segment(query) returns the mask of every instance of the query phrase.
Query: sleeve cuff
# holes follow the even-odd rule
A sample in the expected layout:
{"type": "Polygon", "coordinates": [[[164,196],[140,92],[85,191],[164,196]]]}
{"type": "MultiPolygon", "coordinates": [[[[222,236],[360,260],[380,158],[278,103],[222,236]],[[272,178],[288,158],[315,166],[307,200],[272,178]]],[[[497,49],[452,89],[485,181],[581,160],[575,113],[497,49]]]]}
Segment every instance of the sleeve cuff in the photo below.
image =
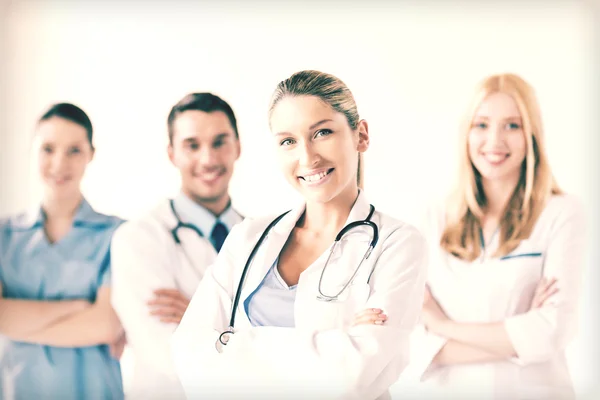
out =
{"type": "Polygon", "coordinates": [[[523,366],[543,359],[546,352],[547,344],[547,339],[543,337],[545,335],[536,335],[536,332],[540,332],[540,324],[543,324],[542,316],[535,312],[529,312],[508,318],[504,322],[504,326],[508,336],[517,356],[509,359],[512,362],[518,365],[523,366]],[[534,340],[531,339],[533,336],[534,340]]]}
{"type": "Polygon", "coordinates": [[[435,357],[447,342],[447,338],[439,336],[427,331],[422,325],[418,325],[410,336],[410,361],[408,366],[403,372],[400,379],[404,382],[419,382],[430,367],[432,362],[435,357]]]}

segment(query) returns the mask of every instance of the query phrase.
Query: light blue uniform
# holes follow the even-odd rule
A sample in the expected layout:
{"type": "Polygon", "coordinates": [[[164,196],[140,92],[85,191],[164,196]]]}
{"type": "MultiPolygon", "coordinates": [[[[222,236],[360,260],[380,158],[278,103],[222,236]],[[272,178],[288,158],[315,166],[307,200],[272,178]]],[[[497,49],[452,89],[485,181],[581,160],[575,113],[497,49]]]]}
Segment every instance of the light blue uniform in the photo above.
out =
{"type": "Polygon", "coordinates": [[[278,258],[272,266],[259,286],[246,300],[244,304],[246,312],[252,325],[259,326],[295,327],[294,308],[297,285],[288,286],[280,275],[277,267],[278,258]]]}
{"type": "MultiPolygon", "coordinates": [[[[93,302],[100,287],[110,283],[110,242],[112,234],[122,221],[118,218],[99,214],[84,200],[76,213],[72,229],[61,239],[52,245],[48,240],[43,229],[44,216],[40,208],[31,213],[0,221],[0,280],[5,298],[38,300],[64,300],[83,299],[93,302]]],[[[106,345],[81,348],[60,348],[8,340],[0,357],[0,400],[28,399],[105,399],[118,400],[123,399],[123,389],[119,362],[112,358],[106,345]]]]}

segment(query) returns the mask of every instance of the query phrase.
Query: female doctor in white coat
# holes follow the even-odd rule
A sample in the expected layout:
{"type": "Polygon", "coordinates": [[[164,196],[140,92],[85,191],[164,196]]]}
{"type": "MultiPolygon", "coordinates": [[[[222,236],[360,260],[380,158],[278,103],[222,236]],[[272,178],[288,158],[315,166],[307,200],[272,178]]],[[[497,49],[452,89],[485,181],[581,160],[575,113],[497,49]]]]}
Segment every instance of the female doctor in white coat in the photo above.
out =
{"type": "Polygon", "coordinates": [[[430,243],[428,287],[422,318],[425,329],[416,329],[412,343],[414,356],[406,374],[414,374],[445,399],[450,391],[460,398],[525,399],[574,398],[573,390],[565,356],[565,348],[573,339],[585,248],[584,216],[579,200],[559,190],[551,173],[546,154],[540,113],[533,89],[520,77],[510,74],[490,76],[482,82],[472,107],[465,119],[460,187],[453,202],[431,208],[423,230],[430,243]]]}
{"type": "Polygon", "coordinates": [[[215,263],[199,286],[172,340],[173,355],[180,380],[189,398],[291,398],[372,399],[388,397],[388,389],[408,363],[409,335],[417,323],[423,299],[426,273],[426,246],[423,237],[415,228],[372,209],[360,184],[360,154],[367,150],[369,143],[368,124],[359,118],[353,96],[343,82],[333,76],[315,71],[302,71],[281,82],[274,93],[270,109],[270,123],[282,170],[289,183],[301,193],[305,200],[275,223],[276,215],[246,220],[231,231],[215,263]],[[355,324],[355,314],[367,307],[385,310],[385,324],[355,324]],[[336,246],[334,240],[343,227],[356,221],[362,221],[343,234],[336,246]],[[236,297],[244,267],[248,266],[237,304],[236,297]],[[233,309],[235,321],[230,321],[233,309]],[[369,255],[370,244],[375,244],[369,255]]]}

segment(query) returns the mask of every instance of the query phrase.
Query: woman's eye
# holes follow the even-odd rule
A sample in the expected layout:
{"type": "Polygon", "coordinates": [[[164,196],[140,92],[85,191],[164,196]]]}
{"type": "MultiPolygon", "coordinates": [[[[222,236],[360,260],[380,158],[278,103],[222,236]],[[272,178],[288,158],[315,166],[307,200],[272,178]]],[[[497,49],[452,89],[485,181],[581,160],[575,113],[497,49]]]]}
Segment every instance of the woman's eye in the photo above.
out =
{"type": "Polygon", "coordinates": [[[488,127],[487,123],[483,122],[480,122],[475,124],[475,127],[479,129],[486,129],[488,127]]]}
{"type": "Polygon", "coordinates": [[[521,126],[519,124],[515,123],[509,123],[507,126],[508,129],[511,130],[517,130],[521,128],[521,126]]]}
{"type": "Polygon", "coordinates": [[[326,136],[332,134],[330,133],[334,133],[331,130],[327,129],[322,129],[318,131],[317,131],[315,135],[315,137],[322,136],[326,136]]]}
{"type": "Polygon", "coordinates": [[[280,142],[280,146],[288,146],[294,143],[293,139],[288,138],[286,139],[285,139],[280,142]]]}

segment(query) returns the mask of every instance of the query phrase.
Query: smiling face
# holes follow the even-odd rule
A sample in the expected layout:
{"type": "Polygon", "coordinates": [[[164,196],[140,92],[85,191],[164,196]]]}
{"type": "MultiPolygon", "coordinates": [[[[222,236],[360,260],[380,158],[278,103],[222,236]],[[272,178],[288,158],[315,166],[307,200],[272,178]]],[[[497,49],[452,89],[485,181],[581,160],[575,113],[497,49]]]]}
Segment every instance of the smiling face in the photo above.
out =
{"type": "Polygon", "coordinates": [[[521,172],[521,168],[526,156],[527,147],[522,118],[515,100],[508,94],[497,92],[486,97],[482,102],[475,113],[468,136],[468,149],[471,162],[480,174],[483,180],[495,181],[500,180],[518,180],[521,172]]]}
{"type": "Polygon", "coordinates": [[[39,123],[35,137],[39,140],[38,165],[38,171],[44,187],[45,194],[55,199],[62,199],[80,195],[80,184],[88,164],[93,158],[93,150],[88,138],[86,129],[75,122],[59,117],[52,117],[39,123]]]}
{"type": "Polygon", "coordinates": [[[233,128],[226,114],[220,111],[208,112],[190,110],[184,112],[177,116],[173,123],[173,138],[168,150],[170,159],[174,166],[180,171],[182,180],[182,191],[191,198],[198,202],[207,204],[219,202],[228,197],[228,187],[234,169],[234,165],[240,154],[240,145],[233,128]]]}
{"type": "Polygon", "coordinates": [[[290,184],[303,195],[306,200],[325,203],[346,192],[355,194],[357,190],[357,169],[359,152],[365,152],[368,147],[368,128],[365,121],[360,121],[356,130],[352,130],[345,115],[334,110],[327,104],[315,96],[287,96],[277,103],[272,112],[270,121],[280,165],[285,177],[290,184]]]}

